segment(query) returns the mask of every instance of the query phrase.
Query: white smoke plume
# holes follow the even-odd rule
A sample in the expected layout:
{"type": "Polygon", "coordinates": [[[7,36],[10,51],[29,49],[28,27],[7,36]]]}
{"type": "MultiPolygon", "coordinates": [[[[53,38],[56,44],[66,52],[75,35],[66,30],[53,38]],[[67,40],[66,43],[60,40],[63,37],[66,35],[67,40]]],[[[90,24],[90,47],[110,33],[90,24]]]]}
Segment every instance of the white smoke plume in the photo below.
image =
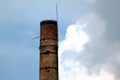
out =
{"type": "MultiPolygon", "coordinates": [[[[114,74],[112,73],[111,72],[112,67],[108,69],[108,65],[107,67],[106,64],[107,62],[109,65],[109,61],[106,61],[112,59],[112,58],[102,55],[105,53],[99,54],[98,53],[99,51],[104,48],[106,49],[106,45],[108,48],[108,45],[106,44],[104,44],[104,35],[106,28],[106,23],[100,16],[95,13],[91,13],[91,14],[86,15],[74,24],[71,25],[67,27],[66,34],[64,40],[60,41],[59,46],[59,64],[60,62],[59,68],[59,72],[60,80],[117,80],[114,74]],[[103,57],[103,60],[105,60],[105,62],[104,64],[100,63],[102,58],[98,59],[100,58],[97,59],[97,57],[103,57]],[[98,56],[101,55],[103,56],[98,56]],[[106,58],[108,59],[105,59],[106,58]],[[95,61],[92,61],[93,60],[95,61]]],[[[105,52],[110,50],[109,49],[105,51],[105,52]]],[[[118,56],[117,58],[120,60],[118,56]]],[[[101,52],[103,52],[102,50],[101,52]]]]}

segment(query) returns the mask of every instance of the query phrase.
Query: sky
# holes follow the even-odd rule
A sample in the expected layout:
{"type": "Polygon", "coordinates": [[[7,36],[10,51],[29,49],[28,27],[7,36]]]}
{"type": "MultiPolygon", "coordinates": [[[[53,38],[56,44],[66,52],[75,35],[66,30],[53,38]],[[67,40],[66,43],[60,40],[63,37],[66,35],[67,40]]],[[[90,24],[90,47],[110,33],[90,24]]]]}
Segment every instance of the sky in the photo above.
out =
{"type": "Polygon", "coordinates": [[[120,4],[120,0],[65,0],[0,0],[0,80],[39,80],[39,38],[33,40],[33,38],[38,37],[40,32],[40,21],[48,19],[56,20],[56,3],[58,7],[58,18],[59,40],[59,49],[58,53],[59,57],[59,80],[120,80],[120,73],[119,69],[120,65],[120,39],[119,35],[120,25],[120,8],[119,10],[120,4]]]}

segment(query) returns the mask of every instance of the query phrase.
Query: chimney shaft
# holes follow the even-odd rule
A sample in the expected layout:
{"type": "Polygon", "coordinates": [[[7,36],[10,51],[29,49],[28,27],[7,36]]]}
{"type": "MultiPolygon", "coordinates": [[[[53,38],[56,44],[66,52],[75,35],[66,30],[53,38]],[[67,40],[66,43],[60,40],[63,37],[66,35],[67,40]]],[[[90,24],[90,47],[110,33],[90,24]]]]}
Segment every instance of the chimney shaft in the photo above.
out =
{"type": "Polygon", "coordinates": [[[39,80],[58,80],[58,32],[57,25],[57,21],[51,20],[43,20],[45,21],[41,21],[40,26],[40,69],[39,74],[40,72],[40,76],[39,80]]]}

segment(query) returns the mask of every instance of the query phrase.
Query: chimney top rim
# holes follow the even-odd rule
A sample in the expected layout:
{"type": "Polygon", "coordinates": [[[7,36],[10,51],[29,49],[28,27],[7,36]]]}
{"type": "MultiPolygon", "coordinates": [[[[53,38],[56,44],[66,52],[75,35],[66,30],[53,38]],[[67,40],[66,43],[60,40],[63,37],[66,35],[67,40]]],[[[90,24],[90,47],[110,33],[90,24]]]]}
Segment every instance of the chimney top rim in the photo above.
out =
{"type": "Polygon", "coordinates": [[[53,24],[57,25],[57,21],[55,20],[42,20],[40,23],[41,26],[45,24],[53,24]]]}

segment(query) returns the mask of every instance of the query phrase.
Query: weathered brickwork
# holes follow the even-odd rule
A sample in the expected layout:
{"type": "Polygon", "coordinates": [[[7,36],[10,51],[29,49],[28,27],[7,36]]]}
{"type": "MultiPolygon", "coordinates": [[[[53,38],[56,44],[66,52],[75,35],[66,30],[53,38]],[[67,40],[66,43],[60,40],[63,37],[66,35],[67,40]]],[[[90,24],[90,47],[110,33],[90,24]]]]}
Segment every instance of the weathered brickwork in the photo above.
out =
{"type": "Polygon", "coordinates": [[[57,40],[54,40],[54,37],[53,39],[51,38],[52,39],[49,38],[47,39],[42,39],[41,42],[41,46],[44,45],[55,45],[56,47],[57,43],[57,40]]]}
{"type": "Polygon", "coordinates": [[[38,79],[43,80],[58,80],[58,33],[57,26],[57,22],[52,20],[47,20],[43,21],[39,24],[41,25],[40,28],[40,72],[39,70],[40,74],[40,78],[38,79]]]}
{"type": "Polygon", "coordinates": [[[55,64],[57,63],[57,55],[53,53],[48,54],[50,53],[46,54],[41,54],[42,57],[40,58],[41,64],[40,63],[41,68],[50,67],[55,68],[59,65],[55,64]]]}
{"type": "Polygon", "coordinates": [[[58,78],[56,74],[58,74],[57,68],[45,68],[43,69],[44,68],[40,69],[41,77],[40,79],[43,80],[58,80],[58,78]]]}

